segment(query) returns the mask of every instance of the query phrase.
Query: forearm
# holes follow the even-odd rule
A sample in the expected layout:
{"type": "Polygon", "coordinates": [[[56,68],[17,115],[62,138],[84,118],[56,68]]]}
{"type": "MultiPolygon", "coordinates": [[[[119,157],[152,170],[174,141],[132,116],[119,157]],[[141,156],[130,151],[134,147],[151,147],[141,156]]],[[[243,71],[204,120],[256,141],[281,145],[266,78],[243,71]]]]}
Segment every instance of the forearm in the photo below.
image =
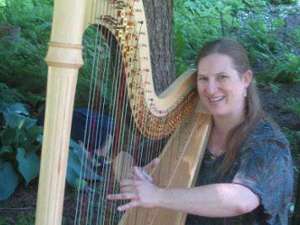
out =
{"type": "Polygon", "coordinates": [[[249,198],[249,191],[245,191],[243,186],[234,184],[213,184],[187,189],[159,189],[158,194],[158,201],[156,206],[198,215],[202,216],[211,217],[228,217],[240,215],[252,210],[255,206],[247,205],[249,198]]]}

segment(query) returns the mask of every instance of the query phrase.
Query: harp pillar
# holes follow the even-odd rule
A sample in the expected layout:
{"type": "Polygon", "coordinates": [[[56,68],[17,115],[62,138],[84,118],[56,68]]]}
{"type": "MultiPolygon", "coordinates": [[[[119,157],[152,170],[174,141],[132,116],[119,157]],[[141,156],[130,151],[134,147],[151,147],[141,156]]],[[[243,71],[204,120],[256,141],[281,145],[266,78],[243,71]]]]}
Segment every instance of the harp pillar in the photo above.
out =
{"type": "Polygon", "coordinates": [[[60,225],[62,219],[63,199],[64,193],[69,143],[74,97],[77,80],[78,70],[83,65],[81,44],[84,27],[85,6],[86,1],[82,0],[55,0],[54,5],[54,11],[52,27],[51,39],[46,60],[48,67],[47,95],[45,120],[39,184],[37,209],[36,214],[36,225],[60,225]]]}

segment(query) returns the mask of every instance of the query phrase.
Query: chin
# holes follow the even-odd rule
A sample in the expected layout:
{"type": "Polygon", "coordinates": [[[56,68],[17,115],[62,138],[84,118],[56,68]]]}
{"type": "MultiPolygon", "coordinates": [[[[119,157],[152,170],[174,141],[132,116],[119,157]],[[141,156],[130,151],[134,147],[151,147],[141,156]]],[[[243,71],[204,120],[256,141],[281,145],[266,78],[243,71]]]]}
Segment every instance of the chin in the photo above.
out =
{"type": "Polygon", "coordinates": [[[208,108],[208,112],[214,117],[221,117],[225,116],[229,114],[228,111],[227,111],[223,109],[214,109],[208,108]]]}

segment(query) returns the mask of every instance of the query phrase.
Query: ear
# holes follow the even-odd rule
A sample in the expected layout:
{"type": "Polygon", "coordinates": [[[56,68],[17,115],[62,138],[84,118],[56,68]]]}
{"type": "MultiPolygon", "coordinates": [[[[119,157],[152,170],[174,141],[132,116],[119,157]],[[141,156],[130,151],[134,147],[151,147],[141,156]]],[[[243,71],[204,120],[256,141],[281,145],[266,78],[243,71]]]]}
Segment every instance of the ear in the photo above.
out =
{"type": "Polygon", "coordinates": [[[253,74],[252,70],[248,70],[243,74],[242,78],[243,76],[243,81],[245,85],[246,88],[249,86],[253,78],[253,74]]]}

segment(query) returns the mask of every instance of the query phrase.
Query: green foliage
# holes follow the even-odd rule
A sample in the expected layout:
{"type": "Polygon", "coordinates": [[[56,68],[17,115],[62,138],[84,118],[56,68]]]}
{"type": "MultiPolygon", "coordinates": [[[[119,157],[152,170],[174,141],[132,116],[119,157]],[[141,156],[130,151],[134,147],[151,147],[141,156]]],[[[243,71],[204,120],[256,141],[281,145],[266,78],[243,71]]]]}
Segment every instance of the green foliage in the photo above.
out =
{"type": "Polygon", "coordinates": [[[174,15],[175,33],[176,63],[177,74],[182,74],[189,66],[195,66],[195,60],[198,53],[197,52],[206,41],[216,39],[222,37],[228,37],[236,39],[246,47],[249,53],[249,57],[256,73],[258,73],[257,79],[261,83],[284,83],[299,82],[300,72],[300,59],[299,55],[300,47],[300,25],[294,25],[292,30],[287,27],[287,18],[298,14],[300,7],[298,6],[291,7],[287,6],[277,7],[276,8],[270,5],[269,1],[250,1],[235,0],[221,1],[213,0],[209,1],[179,0],[174,0],[174,6],[175,10],[174,15]]]}
{"type": "MultiPolygon", "coordinates": [[[[88,152],[83,146],[71,140],[70,143],[70,148],[68,164],[67,175],[67,180],[70,185],[76,188],[78,188],[82,189],[88,186],[88,181],[101,181],[102,177],[98,175],[95,171],[97,171],[97,167],[96,163],[89,157],[88,152]]],[[[100,171],[99,167],[98,171],[100,171]]]]}
{"type": "Polygon", "coordinates": [[[298,56],[292,53],[286,53],[278,63],[279,64],[275,65],[273,70],[270,74],[272,75],[271,80],[284,83],[289,83],[300,82],[300,56],[298,56]]]}
{"type": "Polygon", "coordinates": [[[35,218],[34,214],[29,214],[21,213],[23,214],[18,215],[16,219],[16,225],[32,225],[36,224],[34,222],[35,218]]]}
{"type": "MultiPolygon", "coordinates": [[[[0,182],[0,200],[7,199],[15,190],[19,183],[23,181],[27,185],[38,176],[40,163],[39,152],[41,148],[42,134],[42,128],[36,125],[36,120],[30,117],[25,105],[18,103],[9,105],[2,102],[0,112],[3,119],[1,122],[0,137],[0,180],[5,180],[5,182],[0,182]]],[[[84,188],[89,180],[97,181],[101,181],[102,178],[94,171],[97,166],[88,156],[87,151],[82,146],[71,140],[70,143],[70,147],[67,172],[67,182],[72,186],[78,188],[84,188]],[[83,165],[86,166],[83,172],[82,168],[83,165]]]]}
{"type": "Polygon", "coordinates": [[[175,35],[176,62],[177,74],[181,74],[190,64],[193,64],[197,54],[195,51],[199,50],[204,43],[210,40],[225,36],[229,36],[242,27],[239,20],[241,16],[241,12],[248,12],[250,7],[258,10],[266,4],[265,1],[244,1],[238,0],[220,1],[216,0],[206,1],[180,0],[174,0],[174,13],[175,35]]]}
{"type": "Polygon", "coordinates": [[[38,176],[40,161],[37,155],[33,152],[26,153],[25,149],[21,148],[17,148],[17,153],[16,157],[18,164],[18,169],[21,174],[24,178],[27,184],[34,178],[38,176]]]}
{"type": "Polygon", "coordinates": [[[22,101],[24,101],[24,98],[17,90],[10,88],[5,84],[0,82],[0,99],[1,99],[3,103],[8,103],[6,104],[22,101]]]}
{"type": "MultiPolygon", "coordinates": [[[[285,127],[283,127],[283,131],[287,138],[290,144],[292,152],[293,158],[296,159],[294,160],[299,159],[300,155],[300,144],[298,140],[300,139],[300,130],[292,130],[285,127]]],[[[300,167],[299,165],[295,165],[295,168],[298,173],[300,172],[300,167]]]]}
{"type": "Polygon", "coordinates": [[[12,218],[4,218],[0,217],[0,225],[34,225],[35,215],[34,213],[30,212],[31,213],[27,213],[21,212],[23,213],[18,213],[12,218]]]}
{"type": "Polygon", "coordinates": [[[42,129],[36,125],[36,121],[29,116],[29,113],[24,105],[19,103],[14,104],[10,104],[1,103],[0,115],[2,116],[1,124],[0,137],[0,177],[7,182],[2,182],[3,186],[0,187],[0,200],[6,199],[12,194],[19,183],[23,180],[28,184],[32,180],[37,177],[39,169],[39,164],[38,151],[41,145],[41,141],[42,129]]]}
{"type": "Polygon", "coordinates": [[[287,109],[288,109],[295,113],[300,117],[300,98],[296,98],[290,97],[292,98],[287,99],[287,109]]]}
{"type": "Polygon", "coordinates": [[[297,3],[298,0],[270,0],[270,4],[271,3],[275,5],[282,4],[292,4],[297,3]]]}
{"type": "Polygon", "coordinates": [[[0,200],[3,200],[9,197],[15,190],[18,185],[19,181],[19,180],[18,176],[11,163],[7,161],[4,161],[0,160],[0,178],[2,182],[0,184],[0,200]]]}
{"type": "Polygon", "coordinates": [[[1,60],[0,67],[0,82],[5,82],[8,86],[17,88],[20,93],[27,97],[27,95],[44,95],[47,69],[44,59],[47,48],[47,44],[50,34],[52,10],[52,1],[48,0],[34,1],[36,0],[5,0],[5,7],[0,7],[0,56],[1,60]]]}

